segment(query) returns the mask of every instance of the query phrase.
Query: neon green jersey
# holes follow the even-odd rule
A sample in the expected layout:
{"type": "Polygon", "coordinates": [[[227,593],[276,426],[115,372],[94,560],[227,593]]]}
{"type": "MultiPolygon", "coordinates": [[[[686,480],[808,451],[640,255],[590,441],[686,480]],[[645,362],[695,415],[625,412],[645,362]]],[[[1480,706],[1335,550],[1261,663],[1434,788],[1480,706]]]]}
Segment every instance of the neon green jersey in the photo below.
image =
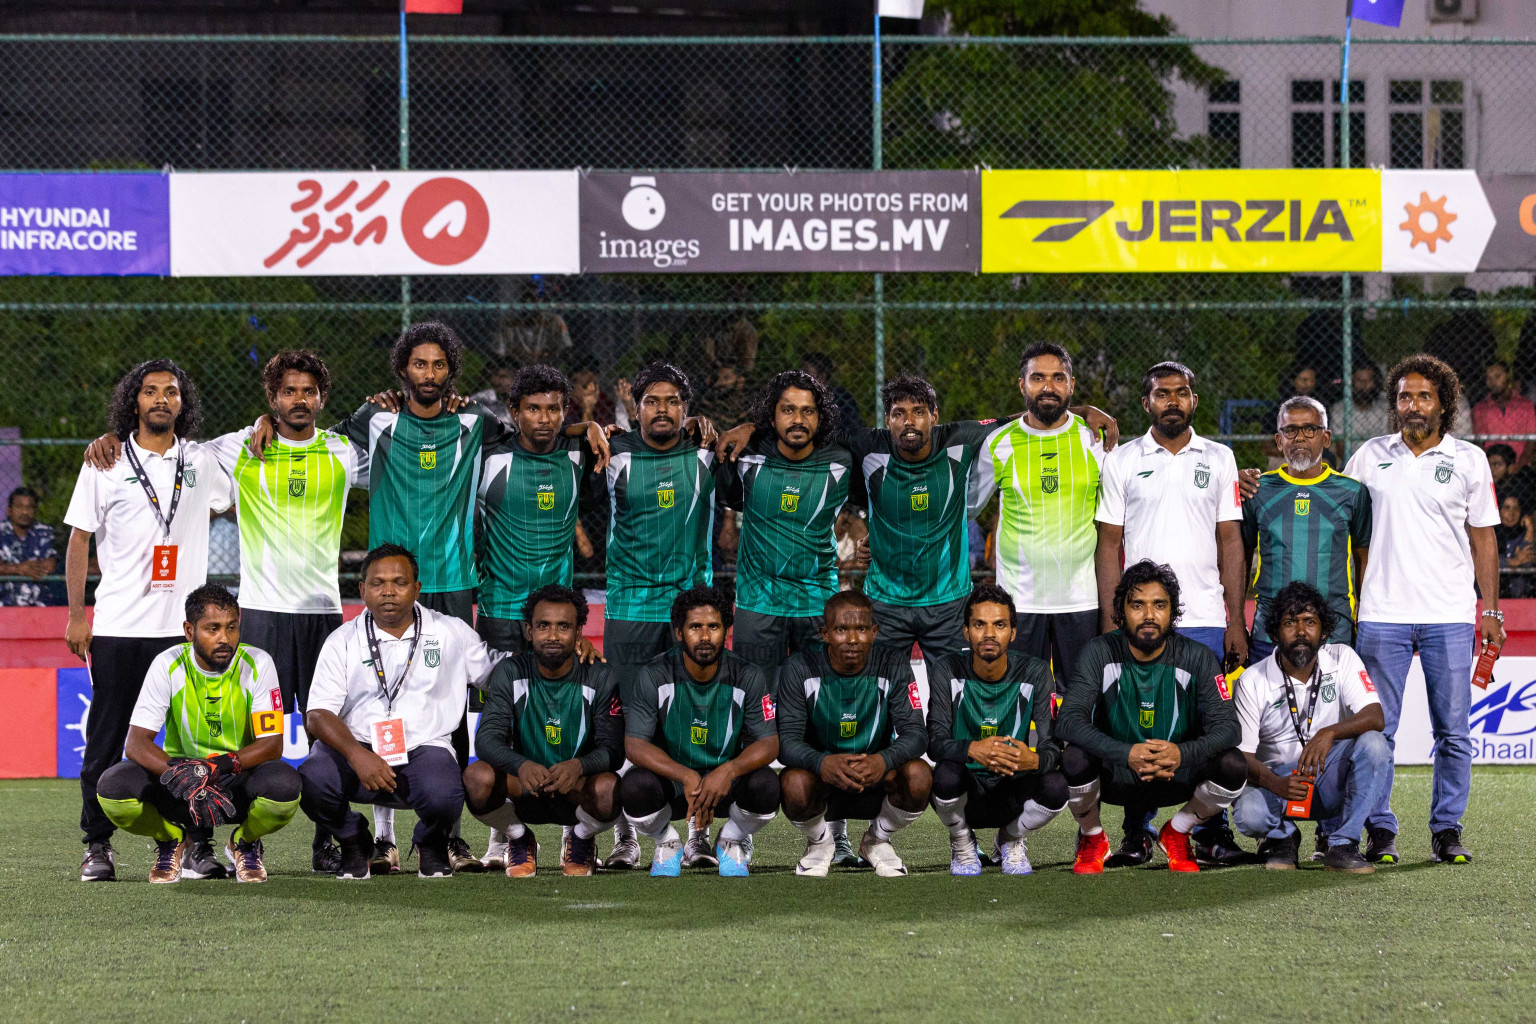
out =
{"type": "Polygon", "coordinates": [[[162,651],[149,668],[129,723],[153,732],[165,728],[163,748],[168,756],[205,758],[242,749],[261,736],[281,733],[283,703],[277,672],[270,656],[260,649],[239,645],[227,670],[214,676],[199,668],[191,644],[184,643],[162,651]]]}

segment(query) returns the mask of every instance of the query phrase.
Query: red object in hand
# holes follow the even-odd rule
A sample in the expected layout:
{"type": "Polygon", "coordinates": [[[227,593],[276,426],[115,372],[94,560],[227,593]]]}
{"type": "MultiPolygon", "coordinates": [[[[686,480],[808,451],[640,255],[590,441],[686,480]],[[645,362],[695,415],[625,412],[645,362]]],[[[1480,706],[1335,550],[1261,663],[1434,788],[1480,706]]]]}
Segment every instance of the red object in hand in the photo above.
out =
{"type": "Polygon", "coordinates": [[[1285,809],[1285,817],[1305,820],[1311,817],[1311,809],[1315,786],[1312,778],[1303,778],[1302,781],[1307,789],[1304,797],[1300,799],[1292,799],[1287,801],[1285,809]]]}
{"type": "Polygon", "coordinates": [[[1481,654],[1476,664],[1471,683],[1481,689],[1486,689],[1492,679],[1493,666],[1499,657],[1503,643],[1490,641],[1484,644],[1481,654]]]}

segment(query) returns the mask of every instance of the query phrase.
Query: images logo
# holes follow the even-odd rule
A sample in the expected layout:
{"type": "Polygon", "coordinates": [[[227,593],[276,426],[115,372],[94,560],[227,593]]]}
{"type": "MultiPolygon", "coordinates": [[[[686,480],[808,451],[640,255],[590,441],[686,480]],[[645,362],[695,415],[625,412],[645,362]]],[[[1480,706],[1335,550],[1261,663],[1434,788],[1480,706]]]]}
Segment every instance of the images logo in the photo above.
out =
{"type": "Polygon", "coordinates": [[[660,225],[666,214],[665,199],[656,188],[656,178],[649,176],[635,176],[630,179],[631,188],[621,203],[621,213],[626,224],[638,231],[649,231],[660,225]]]}
{"type": "MultiPolygon", "coordinates": [[[[612,237],[604,230],[598,233],[598,259],[603,260],[645,260],[658,269],[684,265],[700,256],[701,247],[698,238],[634,238],[612,237]]],[[[625,225],[635,232],[646,233],[657,229],[666,217],[667,205],[654,176],[632,176],[629,180],[630,188],[620,202],[619,212],[625,225]]]]}

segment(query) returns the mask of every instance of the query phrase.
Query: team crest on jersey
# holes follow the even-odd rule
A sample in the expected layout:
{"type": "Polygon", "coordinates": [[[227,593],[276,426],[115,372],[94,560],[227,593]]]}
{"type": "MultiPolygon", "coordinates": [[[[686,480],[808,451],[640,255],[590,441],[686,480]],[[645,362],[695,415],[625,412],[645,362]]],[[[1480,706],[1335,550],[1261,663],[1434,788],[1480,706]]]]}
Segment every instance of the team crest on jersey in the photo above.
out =
{"type": "Polygon", "coordinates": [[[561,743],[561,721],[558,719],[547,719],[544,729],[546,740],[550,745],[557,746],[561,743]]]}
{"type": "Polygon", "coordinates": [[[798,511],[799,495],[786,492],[781,495],[781,511],[788,513],[794,513],[798,511]]]}
{"type": "Polygon", "coordinates": [[[1297,516],[1308,516],[1310,509],[1310,498],[1296,498],[1294,502],[1294,514],[1297,516]]]}
{"type": "Polygon", "coordinates": [[[696,723],[690,726],[690,740],[693,745],[698,745],[702,746],[707,744],[708,729],[706,725],[696,723]]]}
{"type": "Polygon", "coordinates": [[[291,476],[288,483],[288,493],[293,497],[301,497],[305,495],[306,491],[306,479],[302,476],[291,476]]]}
{"type": "Polygon", "coordinates": [[[541,510],[552,510],[555,506],[555,494],[552,490],[546,491],[542,490],[537,493],[537,507],[541,510]]]}
{"type": "Polygon", "coordinates": [[[191,467],[186,467],[183,474],[183,481],[185,486],[189,488],[195,487],[197,482],[197,474],[195,468],[191,467]]]}
{"type": "Polygon", "coordinates": [[[839,734],[841,738],[852,738],[857,735],[858,724],[857,720],[844,720],[839,722],[839,734]]]}
{"type": "Polygon", "coordinates": [[[1449,482],[1452,476],[1453,468],[1451,464],[1442,463],[1436,467],[1435,474],[1435,478],[1437,482],[1443,484],[1449,482]]]}
{"type": "Polygon", "coordinates": [[[1139,720],[1141,729],[1149,729],[1153,728],[1155,719],[1155,708],[1143,704],[1140,709],[1140,715],[1139,720]]]}
{"type": "Polygon", "coordinates": [[[980,739],[985,739],[995,737],[998,733],[998,724],[994,721],[984,723],[980,725],[980,739]]]}
{"type": "Polygon", "coordinates": [[[671,488],[662,488],[657,491],[658,508],[672,508],[675,504],[675,489],[671,488]]]}
{"type": "Polygon", "coordinates": [[[1046,494],[1052,494],[1057,492],[1059,488],[1059,473],[1053,468],[1042,472],[1041,477],[1041,484],[1042,492],[1046,494]]]}
{"type": "Polygon", "coordinates": [[[437,462],[437,458],[435,450],[424,450],[420,451],[419,458],[420,468],[423,470],[431,470],[435,469],[437,462]]]}
{"type": "Polygon", "coordinates": [[[423,654],[426,667],[431,668],[435,668],[439,667],[441,660],[441,649],[436,639],[426,639],[423,654]]]}
{"type": "Polygon", "coordinates": [[[925,492],[923,493],[913,493],[911,496],[911,509],[914,511],[926,511],[929,507],[929,495],[925,492]]]}
{"type": "Polygon", "coordinates": [[[1336,697],[1336,688],[1333,682],[1330,680],[1323,685],[1320,692],[1320,698],[1325,703],[1332,703],[1336,697]]]}
{"type": "Polygon", "coordinates": [[[1197,488],[1204,489],[1208,487],[1210,479],[1210,467],[1206,464],[1198,464],[1194,474],[1194,482],[1197,488]]]}

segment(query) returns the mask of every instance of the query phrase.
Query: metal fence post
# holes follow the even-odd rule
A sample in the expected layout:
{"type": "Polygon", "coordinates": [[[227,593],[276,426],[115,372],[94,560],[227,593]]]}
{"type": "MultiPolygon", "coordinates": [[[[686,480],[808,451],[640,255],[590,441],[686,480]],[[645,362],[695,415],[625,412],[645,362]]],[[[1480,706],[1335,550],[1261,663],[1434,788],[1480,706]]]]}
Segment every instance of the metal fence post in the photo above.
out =
{"type": "MultiPolygon", "coordinates": [[[[1350,272],[1346,269],[1341,282],[1342,338],[1341,408],[1343,421],[1339,425],[1344,439],[1344,455],[1346,462],[1353,452],[1352,419],[1352,376],[1353,368],[1352,305],[1352,284],[1350,272]]],[[[1347,16],[1342,55],[1342,68],[1340,88],[1340,105],[1341,165],[1347,170],[1351,165],[1350,137],[1350,99],[1349,64],[1352,18],[1347,16]]]]}
{"type": "MultiPolygon", "coordinates": [[[[872,168],[877,171],[882,170],[882,55],[879,5],[877,1],[874,16],[872,129],[872,168]]],[[[881,396],[885,379],[885,332],[883,274],[877,272],[874,276],[874,338],[875,342],[874,361],[876,423],[880,420],[881,396]]]]}
{"type": "MultiPolygon", "coordinates": [[[[399,19],[399,162],[401,170],[409,170],[409,103],[408,54],[405,3],[401,0],[399,19]]],[[[409,275],[402,275],[400,281],[400,319],[402,334],[411,322],[411,284],[409,275]]]]}

